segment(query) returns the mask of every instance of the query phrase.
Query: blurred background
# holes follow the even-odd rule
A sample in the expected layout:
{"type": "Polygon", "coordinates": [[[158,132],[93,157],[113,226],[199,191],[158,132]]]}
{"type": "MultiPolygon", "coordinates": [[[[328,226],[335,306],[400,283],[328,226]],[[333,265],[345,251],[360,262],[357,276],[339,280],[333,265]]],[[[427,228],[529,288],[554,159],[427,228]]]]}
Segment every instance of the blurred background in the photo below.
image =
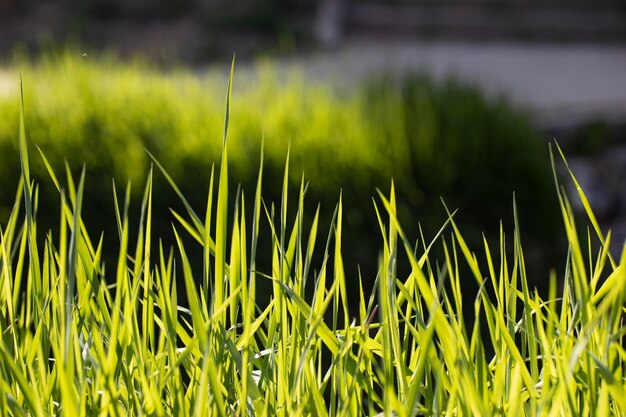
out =
{"type": "MultiPolygon", "coordinates": [[[[613,229],[613,255],[618,256],[626,236],[626,195],[621,179],[626,178],[626,0],[377,0],[361,1],[335,0],[0,0],[0,225],[7,220],[19,174],[17,151],[18,73],[24,77],[28,136],[61,172],[66,159],[75,173],[85,161],[88,171],[87,221],[115,242],[111,176],[120,184],[133,180],[133,203],[136,211],[150,163],[143,147],[154,153],[171,172],[198,213],[204,210],[211,165],[219,162],[228,68],[234,52],[237,58],[230,138],[233,187],[240,183],[251,201],[264,137],[266,168],[264,187],[267,205],[278,204],[287,145],[291,144],[291,195],[296,196],[303,170],[309,182],[307,221],[321,202],[322,230],[327,230],[341,192],[344,206],[344,249],[347,271],[356,278],[358,264],[366,282],[373,282],[381,239],[372,200],[377,188],[387,194],[392,176],[398,191],[400,216],[410,238],[428,244],[447,217],[439,197],[452,209],[460,208],[456,219],[477,251],[482,251],[482,233],[497,248],[500,224],[512,236],[513,191],[519,208],[522,233],[535,284],[542,288],[550,268],[562,269],[565,250],[548,146],[555,139],[562,147],[605,230],[613,229]]],[[[184,211],[162,177],[157,176],[155,210],[160,215],[156,233],[171,236],[169,208],[184,211]]],[[[41,188],[41,205],[59,206],[53,187],[41,188]]],[[[54,228],[59,210],[40,210],[40,218],[54,228]]],[[[34,162],[35,172],[45,183],[47,175],[42,162],[34,162]]],[[[580,210],[568,181],[575,210],[580,210]]]]}

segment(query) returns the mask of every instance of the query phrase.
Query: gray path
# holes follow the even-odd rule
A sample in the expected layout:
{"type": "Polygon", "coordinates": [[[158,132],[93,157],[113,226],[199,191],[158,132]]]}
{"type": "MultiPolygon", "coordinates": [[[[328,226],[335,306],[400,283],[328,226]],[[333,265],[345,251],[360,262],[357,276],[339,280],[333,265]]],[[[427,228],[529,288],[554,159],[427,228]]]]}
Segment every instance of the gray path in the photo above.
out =
{"type": "Polygon", "coordinates": [[[491,94],[505,93],[515,102],[530,109],[540,125],[559,128],[577,124],[595,118],[601,118],[613,122],[626,121],[626,45],[587,45],[490,43],[417,42],[403,41],[388,42],[363,39],[347,42],[336,50],[283,61],[280,67],[306,71],[307,75],[315,79],[328,79],[343,85],[348,84],[374,71],[389,70],[399,72],[408,69],[423,69],[431,72],[438,77],[452,75],[478,84],[491,94]]]}

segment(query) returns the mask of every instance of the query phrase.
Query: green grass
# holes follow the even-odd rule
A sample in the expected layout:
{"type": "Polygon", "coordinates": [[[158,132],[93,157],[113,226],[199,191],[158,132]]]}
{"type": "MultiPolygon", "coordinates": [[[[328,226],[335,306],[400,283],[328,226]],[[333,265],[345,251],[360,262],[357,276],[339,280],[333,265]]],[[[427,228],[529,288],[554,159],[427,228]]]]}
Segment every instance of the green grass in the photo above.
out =
{"type": "MultiPolygon", "coordinates": [[[[114,195],[119,243],[117,264],[102,265],[102,237],[85,228],[82,207],[88,187],[84,169],[77,183],[69,174],[64,183],[49,165],[51,178],[59,191],[59,235],[37,230],[37,213],[52,207],[38,207],[39,186],[32,180],[23,108],[20,114],[19,143],[22,179],[8,220],[0,229],[0,408],[1,415],[120,415],[318,415],[478,415],[605,416],[626,414],[623,346],[626,255],[617,263],[608,251],[610,234],[603,236],[581,190],[579,196],[585,205],[592,229],[581,240],[566,194],[556,187],[569,247],[564,276],[551,275],[549,296],[541,297],[529,284],[517,216],[510,240],[502,229],[499,240],[469,249],[452,215],[440,234],[412,245],[417,230],[407,234],[398,222],[395,186],[374,198],[381,242],[375,290],[364,292],[360,276],[345,276],[341,249],[353,243],[341,238],[345,204],[340,197],[331,225],[304,221],[306,186],[302,181],[295,208],[289,205],[289,157],[284,172],[283,193],[277,207],[263,201],[263,164],[259,167],[257,187],[251,198],[238,189],[234,205],[229,205],[229,156],[238,145],[229,140],[230,85],[221,147],[222,162],[217,172],[210,171],[205,213],[197,213],[185,202],[186,211],[172,225],[178,245],[173,249],[162,246],[153,234],[153,173],[151,169],[142,196],[140,224],[136,239],[129,239],[129,190],[114,195]],[[465,323],[460,288],[463,280],[475,280],[481,287],[473,302],[475,320],[465,323]],[[190,235],[202,249],[203,269],[192,270],[184,235],[190,235]],[[272,264],[269,270],[257,270],[255,253],[262,244],[271,247],[272,264]],[[268,304],[257,303],[257,287],[269,282],[273,294],[268,304]],[[347,293],[357,291],[360,301],[355,312],[348,309],[347,293]],[[443,258],[432,258],[430,241],[443,248],[443,258]],[[409,264],[409,274],[400,275],[398,264],[409,264]],[[269,236],[260,235],[260,224],[269,225],[269,236]],[[296,212],[294,223],[288,222],[288,212],[296,212]],[[321,263],[312,261],[320,250],[321,263]]],[[[154,160],[156,168],[177,189],[173,178],[154,160]]]]}

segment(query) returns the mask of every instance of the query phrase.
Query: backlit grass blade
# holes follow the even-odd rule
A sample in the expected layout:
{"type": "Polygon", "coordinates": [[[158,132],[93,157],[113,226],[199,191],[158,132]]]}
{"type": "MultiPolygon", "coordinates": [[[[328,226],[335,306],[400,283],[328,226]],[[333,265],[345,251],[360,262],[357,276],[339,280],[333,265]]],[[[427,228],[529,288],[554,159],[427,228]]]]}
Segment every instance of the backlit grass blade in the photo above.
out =
{"type": "MultiPolygon", "coordinates": [[[[228,165],[227,144],[225,140],[220,167],[220,173],[218,183],[218,191],[216,221],[215,248],[214,292],[214,296],[213,301],[215,305],[221,305],[225,296],[224,290],[226,257],[226,234],[228,226],[227,222],[228,208],[228,165]]],[[[223,322],[223,317],[216,317],[219,322],[223,322]]]]}
{"type": "Polygon", "coordinates": [[[193,327],[195,330],[195,335],[198,339],[201,347],[209,346],[206,333],[206,323],[201,311],[198,295],[190,266],[183,243],[174,227],[174,232],[178,246],[182,264],[183,271],[183,275],[189,306],[193,320],[193,327]]]}
{"type": "Polygon", "coordinates": [[[82,202],[84,189],[85,173],[86,169],[83,167],[76,196],[75,206],[73,216],[73,223],[68,256],[68,289],[66,295],[66,318],[65,351],[66,355],[68,352],[71,334],[72,319],[71,318],[73,302],[76,283],[76,269],[78,262],[77,254],[78,254],[77,248],[79,244],[80,234],[80,223],[82,207],[82,202]]]}
{"type": "MultiPolygon", "coordinates": [[[[226,267],[226,241],[228,226],[227,220],[228,212],[228,144],[227,139],[228,125],[230,114],[230,104],[232,89],[234,71],[235,57],[233,56],[228,86],[224,125],[224,133],[222,145],[222,153],[220,167],[220,173],[218,183],[218,193],[216,219],[215,252],[214,296],[213,301],[215,305],[221,305],[225,297],[224,286],[226,267]]],[[[221,315],[215,318],[218,322],[223,322],[224,318],[221,315]]]]}
{"type": "Polygon", "coordinates": [[[148,155],[152,161],[157,166],[172,188],[180,199],[192,220],[194,226],[196,227],[197,231],[200,235],[204,234],[204,227],[202,222],[199,217],[195,212],[183,194],[174,180],[167,171],[160,163],[152,153],[146,149],[145,151],[148,155]]]}
{"type": "MultiPolygon", "coordinates": [[[[570,167],[560,146],[556,142],[555,144],[564,163],[576,188],[578,195],[588,217],[599,239],[603,246],[606,245],[605,239],[598,222],[586,196],[581,187],[570,167]]],[[[614,269],[617,266],[609,253],[609,259],[614,269]]],[[[550,146],[550,152],[551,158],[553,161],[552,150],[550,146]]],[[[554,168],[554,161],[553,166],[554,168]]]]}
{"type": "Polygon", "coordinates": [[[264,150],[264,140],[262,140],[261,147],[260,162],[257,180],[256,190],[254,200],[253,218],[252,223],[250,249],[250,258],[249,262],[250,268],[248,283],[250,289],[250,293],[254,295],[255,289],[256,255],[259,232],[259,225],[261,213],[261,200],[262,188],[263,168],[264,158],[263,154],[264,150]]]}
{"type": "Polygon", "coordinates": [[[527,336],[523,338],[523,346],[527,345],[528,351],[528,356],[531,374],[534,380],[538,380],[539,376],[539,370],[535,328],[531,314],[533,310],[531,307],[530,295],[528,285],[528,280],[526,274],[525,262],[522,248],[519,223],[515,193],[513,196],[513,212],[515,228],[514,236],[515,242],[515,253],[518,259],[518,263],[520,267],[521,283],[523,293],[524,311],[524,322],[527,336]]]}
{"type": "MultiPolygon", "coordinates": [[[[238,191],[234,207],[234,213],[235,213],[232,225],[232,229],[230,253],[229,265],[232,267],[229,268],[228,285],[228,294],[233,294],[235,289],[239,286],[242,281],[245,281],[245,275],[243,280],[242,278],[240,264],[241,266],[241,259],[245,258],[245,253],[241,253],[241,248],[242,244],[241,240],[239,217],[239,200],[240,192],[238,191]]],[[[239,304],[234,302],[230,304],[229,313],[230,323],[237,323],[237,317],[240,306],[239,304]]]]}
{"type": "Polygon", "coordinates": [[[25,205],[26,221],[26,234],[28,238],[29,260],[30,265],[32,265],[31,272],[34,276],[33,278],[36,283],[41,282],[38,249],[36,242],[36,234],[35,236],[36,225],[34,217],[33,188],[31,181],[28,151],[25,124],[24,120],[25,116],[24,100],[23,83],[20,74],[20,87],[19,140],[18,144],[20,157],[21,175],[25,205]]]}
{"type": "MultiPolygon", "coordinates": [[[[30,171],[27,145],[26,140],[26,135],[24,118],[25,118],[23,82],[20,74],[20,105],[19,128],[19,146],[20,160],[22,172],[22,177],[24,181],[24,187],[29,188],[30,186],[30,171]]],[[[30,192],[25,192],[25,198],[28,194],[28,198],[30,198],[30,192]]]]}
{"type": "Polygon", "coordinates": [[[151,167],[147,178],[142,205],[140,228],[145,233],[143,251],[143,284],[144,288],[143,297],[142,319],[143,339],[144,346],[148,346],[154,349],[155,338],[153,322],[154,324],[153,279],[153,274],[151,270],[152,224],[153,173],[152,167],[151,167]]]}
{"type": "Polygon", "coordinates": [[[225,147],[227,139],[228,127],[230,116],[231,99],[232,95],[232,89],[234,77],[235,59],[235,55],[234,53],[232,58],[230,71],[227,92],[225,113],[224,122],[223,149],[225,147]]]}
{"type": "MultiPolygon", "coordinates": [[[[204,241],[203,242],[203,238],[193,226],[182,217],[179,213],[172,209],[170,209],[170,212],[174,217],[183,227],[195,241],[202,245],[204,241]]],[[[209,248],[209,252],[212,248],[214,251],[214,246],[210,244],[207,247],[209,248]]]]}
{"type": "MultiPolygon", "coordinates": [[[[210,279],[211,275],[210,260],[210,256],[212,245],[212,241],[210,233],[211,229],[213,198],[214,174],[214,165],[212,165],[211,170],[207,200],[207,207],[205,216],[204,233],[202,241],[203,249],[203,286],[204,296],[208,303],[209,297],[209,292],[212,288],[212,284],[210,279]]],[[[187,229],[193,235],[191,227],[188,227],[183,224],[187,229]]],[[[179,215],[179,221],[184,222],[179,215]]]]}
{"type": "Polygon", "coordinates": [[[343,215],[342,195],[340,194],[337,211],[335,236],[334,267],[334,279],[339,281],[339,291],[343,313],[343,317],[347,320],[350,316],[348,308],[347,286],[344,267],[341,247],[342,243],[343,215]]]}

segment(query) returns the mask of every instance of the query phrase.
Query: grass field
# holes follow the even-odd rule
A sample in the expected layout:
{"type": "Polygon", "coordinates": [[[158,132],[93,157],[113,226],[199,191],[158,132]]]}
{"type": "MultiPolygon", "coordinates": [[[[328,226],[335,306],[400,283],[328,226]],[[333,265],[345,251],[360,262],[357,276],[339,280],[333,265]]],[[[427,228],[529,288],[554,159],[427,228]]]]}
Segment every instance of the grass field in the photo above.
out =
{"type": "Polygon", "coordinates": [[[381,242],[375,288],[369,293],[357,284],[362,277],[346,277],[342,249],[352,243],[342,238],[343,200],[339,198],[331,225],[303,221],[306,189],[303,182],[294,207],[288,206],[289,161],[287,157],[280,205],[267,207],[262,198],[263,161],[258,169],[256,190],[247,191],[229,189],[229,155],[238,144],[229,141],[230,84],[218,170],[211,172],[205,212],[196,213],[179,194],[187,210],[174,218],[175,248],[162,247],[153,232],[153,175],[164,175],[176,191],[175,180],[156,159],[142,193],[141,220],[136,240],[129,239],[129,190],[115,192],[118,262],[102,265],[102,235],[85,227],[82,210],[85,192],[85,169],[78,178],[58,176],[48,164],[52,183],[59,189],[59,235],[37,229],[37,214],[53,208],[38,206],[38,185],[32,180],[30,162],[37,151],[29,145],[22,104],[18,142],[22,178],[8,220],[0,228],[0,413],[13,416],[172,415],[330,415],[454,415],[605,416],[626,414],[624,367],[625,255],[618,261],[607,251],[611,233],[603,236],[581,189],[578,196],[586,207],[590,227],[577,229],[567,195],[556,187],[569,248],[563,276],[551,275],[549,296],[543,298],[529,285],[518,218],[512,231],[501,230],[500,239],[469,249],[451,213],[440,233],[429,243],[415,230],[403,230],[397,218],[396,189],[374,197],[381,242]],[[473,301],[474,321],[465,323],[461,281],[474,280],[481,286],[473,301]],[[202,249],[202,270],[193,270],[182,236],[190,235],[202,249]],[[270,270],[257,270],[256,253],[260,245],[271,245],[272,265],[270,270]],[[265,306],[256,302],[257,288],[264,283],[272,287],[272,297],[265,306]],[[357,291],[358,311],[348,310],[348,293],[357,291]],[[443,258],[432,259],[432,246],[443,246],[443,258]],[[260,236],[260,224],[269,224],[270,236],[260,236]],[[409,274],[397,274],[399,264],[409,265],[409,274]],[[314,253],[322,251],[321,263],[313,265],[314,253]],[[295,222],[287,224],[288,212],[295,212],[295,222]],[[176,282],[184,283],[184,294],[178,294],[176,282]]]}

